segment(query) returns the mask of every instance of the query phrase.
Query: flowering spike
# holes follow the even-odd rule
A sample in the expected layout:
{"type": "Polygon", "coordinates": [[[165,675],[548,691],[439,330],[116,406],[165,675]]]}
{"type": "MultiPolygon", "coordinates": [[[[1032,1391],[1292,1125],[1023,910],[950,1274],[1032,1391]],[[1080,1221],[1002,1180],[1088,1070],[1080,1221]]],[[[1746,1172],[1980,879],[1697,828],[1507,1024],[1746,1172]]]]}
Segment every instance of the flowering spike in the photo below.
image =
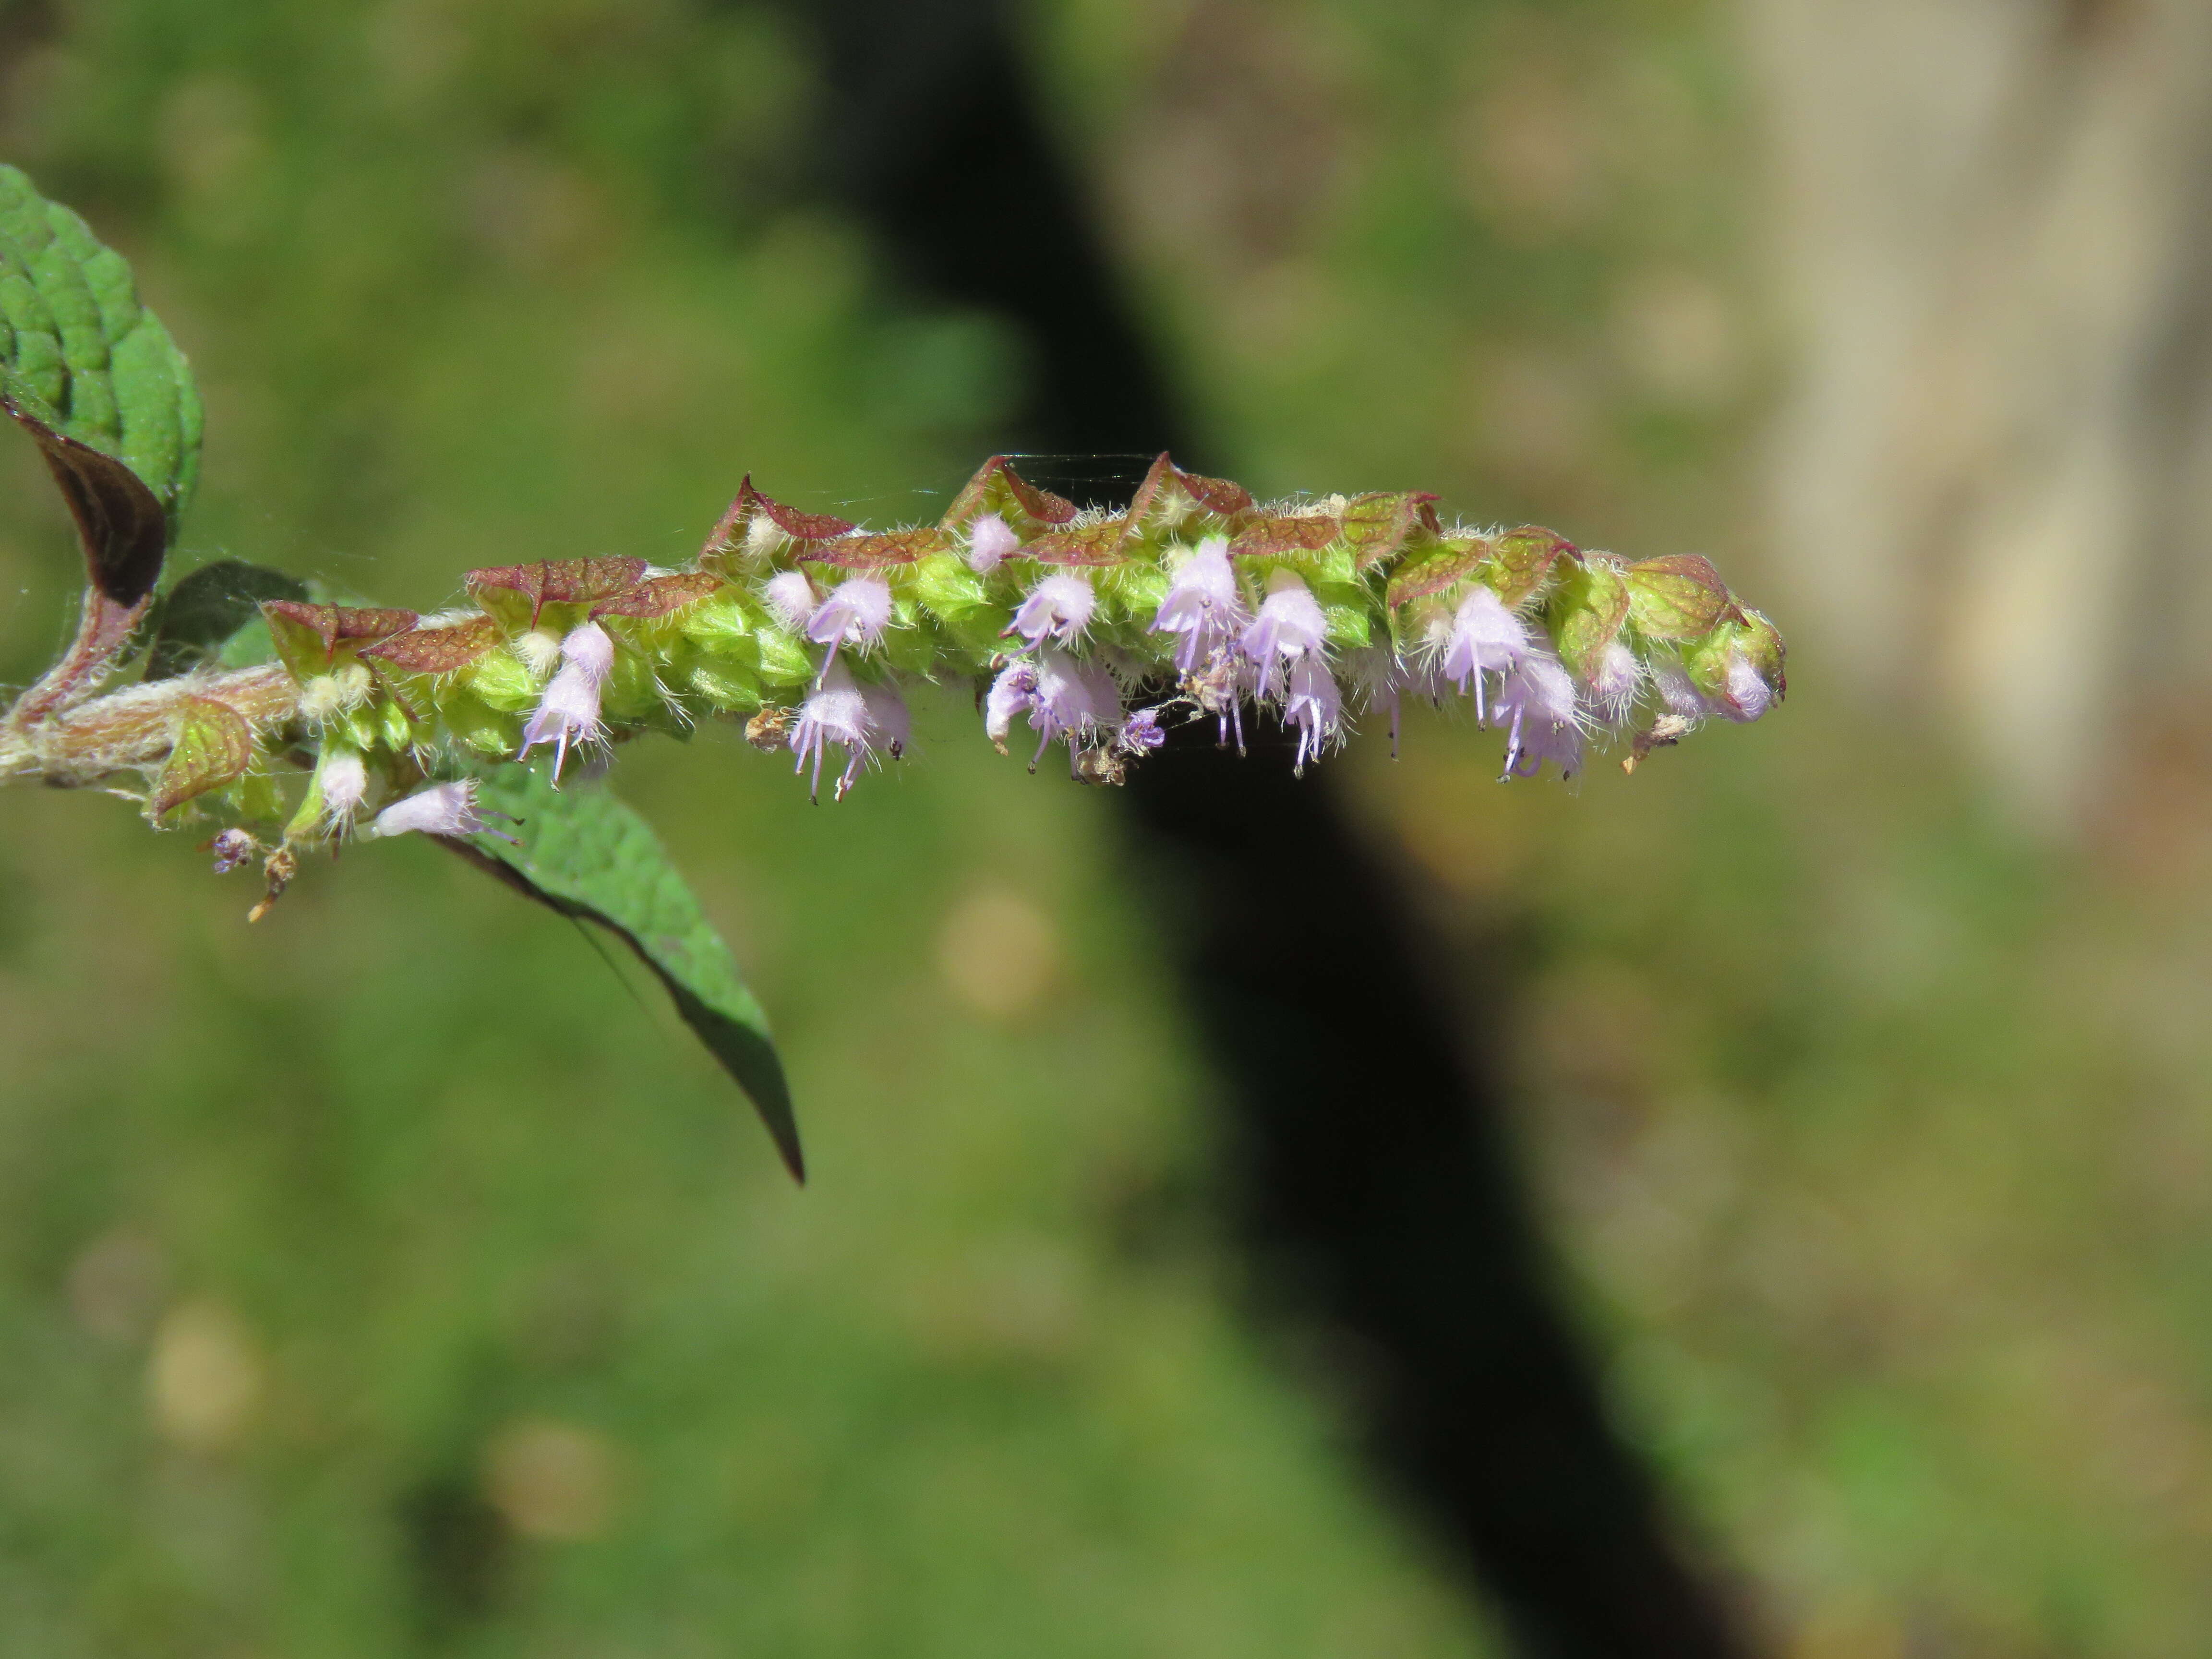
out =
{"type": "Polygon", "coordinates": [[[253,846],[337,842],[381,798],[369,832],[383,836],[473,822],[470,792],[421,780],[552,747],[556,778],[579,746],[611,757],[614,742],[650,730],[682,732],[710,714],[738,720],[754,745],[790,754],[817,796],[829,749],[842,748],[833,795],[911,743],[901,682],[975,679],[986,738],[1003,752],[1026,720],[1036,761],[1063,743],[1076,777],[1114,784],[1192,715],[1242,752],[1248,704],[1272,709],[1291,736],[1300,771],[1345,740],[1355,710],[1387,726],[1395,754],[1404,698],[1472,699],[1478,724],[1504,730],[1506,775],[1577,772],[1592,740],[1620,740],[1633,763],[1712,719],[1759,719],[1786,691],[1783,641],[1766,617],[1739,603],[1706,560],[1682,554],[1628,563],[1538,528],[1483,529],[1449,521],[1429,495],[1407,490],[1259,504],[1237,485],[1185,472],[1161,456],[1124,512],[1085,508],[1027,483],[1005,456],[987,462],[938,525],[876,530],[783,507],[745,483],[692,568],[657,572],[636,557],[542,561],[469,573],[470,610],[441,616],[280,600],[264,605],[276,659],[246,669],[198,672],[0,720],[0,778],[36,775],[70,785],[141,780],[155,813],[234,823],[253,846]],[[283,802],[295,756],[319,756],[302,801],[283,802]]]}

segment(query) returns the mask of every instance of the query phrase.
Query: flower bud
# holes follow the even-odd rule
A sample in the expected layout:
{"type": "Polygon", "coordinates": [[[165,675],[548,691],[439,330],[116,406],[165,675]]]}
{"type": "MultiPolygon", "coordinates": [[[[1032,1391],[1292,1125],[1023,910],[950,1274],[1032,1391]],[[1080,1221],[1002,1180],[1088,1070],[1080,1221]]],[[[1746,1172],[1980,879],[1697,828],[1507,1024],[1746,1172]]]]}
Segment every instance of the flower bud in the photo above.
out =
{"type": "Polygon", "coordinates": [[[499,834],[489,827],[489,816],[477,804],[476,783],[471,779],[434,784],[382,810],[364,834],[372,838],[411,833],[459,836],[481,833],[499,834]]]}
{"type": "Polygon", "coordinates": [[[995,513],[987,513],[977,518],[970,526],[966,560],[970,568],[980,575],[994,572],[1002,561],[1018,551],[1021,544],[1018,538],[1004,519],[995,513]]]}

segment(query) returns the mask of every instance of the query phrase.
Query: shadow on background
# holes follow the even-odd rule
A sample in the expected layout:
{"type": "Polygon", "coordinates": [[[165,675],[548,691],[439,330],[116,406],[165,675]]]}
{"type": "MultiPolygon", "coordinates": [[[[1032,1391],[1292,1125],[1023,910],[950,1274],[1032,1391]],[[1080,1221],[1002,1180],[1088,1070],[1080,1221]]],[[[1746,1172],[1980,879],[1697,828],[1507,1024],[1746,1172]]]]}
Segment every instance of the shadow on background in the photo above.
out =
{"type": "MultiPolygon", "coordinates": [[[[1149,891],[1233,1119],[1229,1177],[1244,1237],[1283,1311],[1322,1322],[1352,1360],[1361,1430],[1374,1457],[1488,1589],[1524,1651],[1542,1656],[1733,1655],[1744,1650],[1721,1606],[1672,1545],[1650,1477],[1608,1424],[1591,1367],[1559,1303],[1500,1121],[1500,1091],[1438,987],[1443,970],[1396,872],[1354,832],[1324,769],[1294,780],[1286,745],[1262,741],[1246,764],[1227,763],[1190,727],[1180,743],[1133,771],[1124,798],[1136,877],[1149,891]]],[[[1007,447],[1139,459],[1164,447],[1205,471],[1219,465],[1189,431],[1172,388],[1127,310],[1080,187],[1045,133],[1005,15],[988,0],[832,0],[797,8],[823,44],[833,100],[823,130],[833,183],[874,228],[901,279],[936,299],[995,312],[1019,331],[1031,370],[1007,447]],[[1008,225],[1006,236],[978,234],[978,220],[1008,225]]]]}

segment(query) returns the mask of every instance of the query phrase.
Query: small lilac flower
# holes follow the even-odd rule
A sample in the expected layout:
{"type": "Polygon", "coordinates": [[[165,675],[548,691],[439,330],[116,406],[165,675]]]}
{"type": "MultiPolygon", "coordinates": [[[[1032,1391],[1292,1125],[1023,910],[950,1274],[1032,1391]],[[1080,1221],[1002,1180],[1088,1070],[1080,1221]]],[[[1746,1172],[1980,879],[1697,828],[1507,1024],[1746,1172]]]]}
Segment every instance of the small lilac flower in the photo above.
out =
{"type": "Polygon", "coordinates": [[[1186,675],[1232,642],[1250,619],[1228,556],[1226,538],[1209,537],[1176,568],[1152,624],[1152,631],[1182,635],[1174,662],[1179,673],[1186,675]]]}
{"type": "Polygon", "coordinates": [[[1243,633],[1239,648],[1258,672],[1255,695],[1264,699],[1281,691],[1285,667],[1309,655],[1318,655],[1325,646],[1327,624],[1322,611],[1304,580],[1291,571],[1279,569],[1270,575],[1258,616],[1243,633]]]}
{"type": "Polygon", "coordinates": [[[849,643],[864,651],[874,647],[892,616],[892,596],[887,583],[875,576],[855,576],[842,581],[811,615],[805,625],[805,638],[829,647],[823,668],[835,660],[840,646],[849,643]]]}
{"type": "Polygon", "coordinates": [[[1478,581],[1454,614],[1436,667],[1440,675],[1464,693],[1472,688],[1479,721],[1486,719],[1484,673],[1510,671],[1530,646],[1528,627],[1505,606],[1494,591],[1478,581]]]}
{"type": "Polygon", "coordinates": [[[562,666],[544,689],[538,706],[525,727],[518,758],[526,757],[532,748],[543,742],[553,742],[556,750],[555,778],[559,779],[570,745],[586,745],[603,740],[605,732],[600,718],[601,687],[611,669],[615,648],[611,637],[598,623],[587,621],[571,630],[561,641],[562,666]]]}
{"type": "Polygon", "coordinates": [[[1073,644],[1085,632],[1097,608],[1097,593],[1090,581],[1081,576],[1054,573],[1038,580],[1015,614],[1006,632],[1021,634],[1033,647],[1048,639],[1073,644]]]}
{"type": "Polygon", "coordinates": [[[1554,763],[1564,777],[1579,769],[1583,753],[1583,733],[1577,719],[1575,685],[1565,668],[1547,651],[1533,644],[1504,679],[1491,718],[1494,723],[1506,724],[1509,732],[1504,772],[1506,775],[1534,776],[1547,759],[1554,763]]]}
{"type": "Polygon", "coordinates": [[[999,514],[988,514],[976,520],[970,527],[967,563],[978,574],[989,574],[1006,557],[1018,551],[1021,544],[1018,537],[999,514]]]}
{"type": "Polygon", "coordinates": [[[230,828],[219,832],[209,845],[214,854],[213,868],[216,874],[229,873],[249,861],[259,849],[259,844],[252,836],[242,829],[230,828]]]}
{"type": "Polygon", "coordinates": [[[513,842],[514,838],[491,829],[490,818],[505,817],[480,808],[477,799],[477,784],[471,779],[434,784],[382,810],[365,834],[373,838],[413,833],[454,836],[483,833],[513,842]]]}
{"type": "Polygon", "coordinates": [[[1005,755],[1014,718],[1029,713],[1035,708],[1038,683],[1036,666],[1024,659],[1008,660],[994,679],[984,700],[986,734],[999,752],[1005,755]]]}
{"type": "Polygon", "coordinates": [[[1327,745],[1340,734],[1342,717],[1340,696],[1333,676],[1318,652],[1306,652],[1292,663],[1288,672],[1284,716],[1286,724],[1296,727],[1300,734],[1293,769],[1301,774],[1310,760],[1317,759],[1327,745]]]}
{"type": "Polygon", "coordinates": [[[1114,746],[1126,755],[1138,756],[1159,749],[1167,740],[1167,732],[1160,723],[1161,708],[1156,706],[1134,711],[1124,721],[1114,746]]]}
{"type": "Polygon", "coordinates": [[[908,738],[908,723],[904,702],[890,687],[860,687],[844,666],[833,659],[826,665],[816,688],[802,703],[788,741],[796,758],[794,770],[804,770],[812,763],[810,798],[817,799],[822,763],[825,746],[833,741],[845,746],[849,763],[833,787],[833,799],[842,800],[868,760],[878,749],[902,755],[908,738]]]}
{"type": "Polygon", "coordinates": [[[820,601],[811,580],[802,571],[787,569],[769,580],[762,588],[762,598],[776,621],[787,632],[800,635],[817,610],[820,601]]]}

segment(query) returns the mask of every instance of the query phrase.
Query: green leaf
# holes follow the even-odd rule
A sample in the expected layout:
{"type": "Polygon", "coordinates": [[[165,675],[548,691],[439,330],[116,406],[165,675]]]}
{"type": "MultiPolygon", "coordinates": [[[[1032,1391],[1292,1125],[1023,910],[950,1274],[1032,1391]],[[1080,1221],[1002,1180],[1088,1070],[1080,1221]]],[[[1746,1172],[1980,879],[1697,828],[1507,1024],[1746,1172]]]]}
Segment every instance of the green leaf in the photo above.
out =
{"type": "Polygon", "coordinates": [[[76,519],[94,587],[116,605],[134,606],[151,592],[197,477],[203,413],[188,366],[159,320],[140,304],[127,261],[99,242],[76,213],[44,199],[20,170],[0,165],[0,406],[36,438],[76,519]]]}
{"type": "Polygon", "coordinates": [[[478,775],[482,805],[516,818],[517,847],[483,836],[468,841],[441,837],[444,843],[557,913],[596,922],[622,938],[662,981],[684,1020],[752,1100],[793,1178],[804,1182],[804,1162],[787,1085],[760,1006],[739,978],[735,961],[643,818],[599,786],[576,783],[556,791],[544,774],[517,765],[478,775]]]}
{"type": "Polygon", "coordinates": [[[174,678],[205,663],[218,661],[224,646],[244,629],[261,621],[260,602],[268,599],[304,601],[309,597],[306,584],[283,573],[233,559],[212,562],[181,579],[159,599],[149,619],[149,648],[146,679],[174,678]]]}

